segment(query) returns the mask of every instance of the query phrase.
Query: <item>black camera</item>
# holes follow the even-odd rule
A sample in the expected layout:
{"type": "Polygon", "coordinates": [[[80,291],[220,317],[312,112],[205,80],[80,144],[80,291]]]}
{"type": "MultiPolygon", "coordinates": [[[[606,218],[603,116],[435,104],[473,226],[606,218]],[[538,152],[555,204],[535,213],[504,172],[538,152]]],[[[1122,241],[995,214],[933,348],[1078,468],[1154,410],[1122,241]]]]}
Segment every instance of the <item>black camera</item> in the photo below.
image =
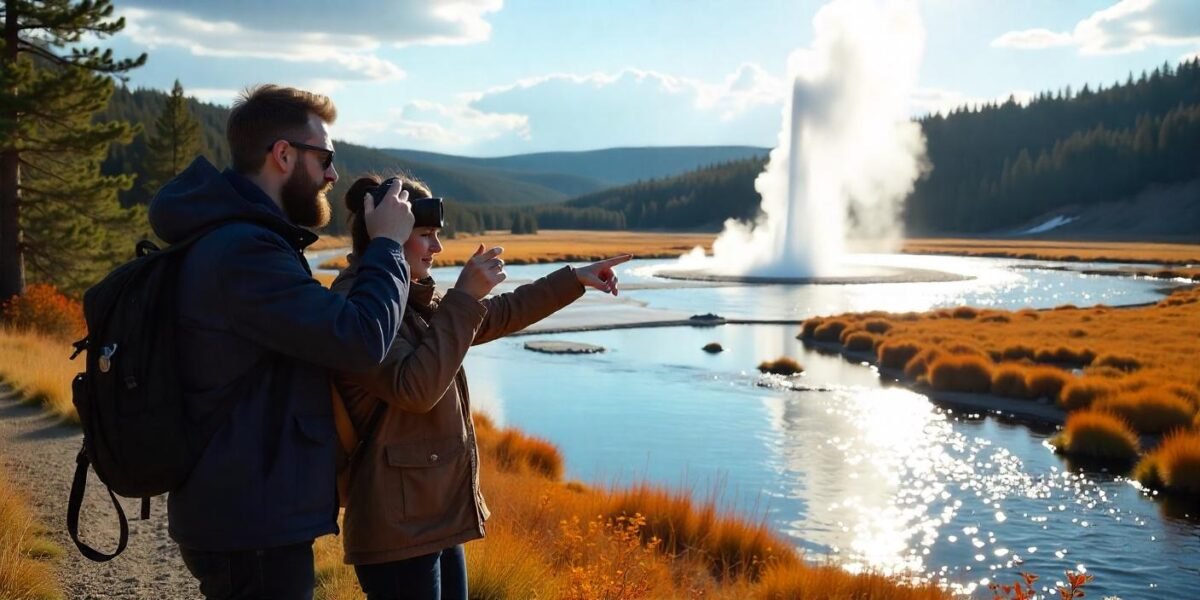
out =
{"type": "MultiPolygon", "coordinates": [[[[414,227],[435,227],[440,228],[444,227],[444,212],[443,199],[439,196],[430,198],[410,199],[413,214],[415,218],[414,227]]],[[[370,192],[376,207],[393,183],[400,180],[396,176],[384,181],[370,192]]]]}

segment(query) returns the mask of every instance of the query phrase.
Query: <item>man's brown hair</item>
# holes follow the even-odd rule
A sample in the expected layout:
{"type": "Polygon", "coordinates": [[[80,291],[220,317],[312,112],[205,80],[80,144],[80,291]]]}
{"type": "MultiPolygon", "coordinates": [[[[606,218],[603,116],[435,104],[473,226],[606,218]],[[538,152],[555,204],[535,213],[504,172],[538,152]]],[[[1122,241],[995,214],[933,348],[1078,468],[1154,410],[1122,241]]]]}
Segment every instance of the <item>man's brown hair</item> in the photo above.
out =
{"type": "Polygon", "coordinates": [[[245,174],[256,174],[261,170],[268,148],[276,141],[283,138],[294,139],[305,136],[310,114],[314,114],[326,123],[332,124],[336,120],[337,112],[333,101],[327,96],[289,87],[267,84],[248,88],[234,104],[227,123],[226,135],[230,150],[233,171],[245,174]]]}

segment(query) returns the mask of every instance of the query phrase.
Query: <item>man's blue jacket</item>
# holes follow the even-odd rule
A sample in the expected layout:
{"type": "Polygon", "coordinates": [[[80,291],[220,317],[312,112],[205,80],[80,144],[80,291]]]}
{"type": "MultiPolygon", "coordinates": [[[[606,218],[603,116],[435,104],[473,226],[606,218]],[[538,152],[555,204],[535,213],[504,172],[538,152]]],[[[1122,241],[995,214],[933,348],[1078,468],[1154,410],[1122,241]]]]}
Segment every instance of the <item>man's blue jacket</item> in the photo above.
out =
{"type": "Polygon", "coordinates": [[[173,540],[190,549],[216,551],[259,549],[299,543],[336,531],[335,438],[327,369],[362,371],[379,364],[389,348],[402,317],[408,289],[408,269],[399,243],[381,237],[372,241],[361,260],[360,275],[348,297],[335,294],[313,280],[302,251],[317,235],[291,224],[264,191],[244,177],[230,171],[221,172],[201,157],[159,191],[150,204],[149,219],[156,234],[168,244],[184,240],[218,223],[228,222],[205,235],[188,250],[180,268],[178,328],[179,367],[189,414],[199,424],[210,415],[230,408],[231,416],[221,425],[185,484],[169,494],[169,530],[173,540]]]}

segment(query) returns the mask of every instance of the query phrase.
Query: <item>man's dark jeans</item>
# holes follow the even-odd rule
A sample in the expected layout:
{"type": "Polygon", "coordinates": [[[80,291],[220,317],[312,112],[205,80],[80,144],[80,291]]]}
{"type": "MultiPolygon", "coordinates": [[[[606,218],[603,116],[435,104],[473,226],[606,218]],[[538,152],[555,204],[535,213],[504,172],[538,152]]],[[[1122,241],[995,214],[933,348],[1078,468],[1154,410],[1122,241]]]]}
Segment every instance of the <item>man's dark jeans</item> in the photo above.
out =
{"type": "Polygon", "coordinates": [[[369,600],[467,600],[467,580],[465,556],[462,544],[441,551],[404,560],[372,565],[356,565],[355,570],[360,583],[369,600]]]}
{"type": "Polygon", "coordinates": [[[183,561],[193,576],[199,580],[201,593],[209,600],[312,600],[315,583],[312,546],[312,541],[293,545],[266,549],[231,552],[211,552],[180,548],[183,561]]]}

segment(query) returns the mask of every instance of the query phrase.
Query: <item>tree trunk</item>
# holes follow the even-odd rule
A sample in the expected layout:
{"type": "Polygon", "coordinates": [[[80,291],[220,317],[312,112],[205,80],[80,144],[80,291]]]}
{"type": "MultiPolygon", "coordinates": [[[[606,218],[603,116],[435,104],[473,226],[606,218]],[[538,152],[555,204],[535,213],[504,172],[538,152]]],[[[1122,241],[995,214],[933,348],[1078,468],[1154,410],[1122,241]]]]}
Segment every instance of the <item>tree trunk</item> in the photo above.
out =
{"type": "MultiPolygon", "coordinates": [[[[12,296],[23,292],[25,285],[25,273],[23,255],[23,238],[20,225],[21,199],[20,194],[20,157],[17,151],[11,150],[0,153],[0,301],[6,300],[12,296]]],[[[12,68],[16,63],[18,56],[18,21],[14,3],[7,3],[5,14],[5,49],[3,58],[4,68],[12,68]]],[[[15,129],[19,115],[14,113],[3,116],[15,129]]],[[[16,90],[9,90],[15,96],[16,90]]]]}

